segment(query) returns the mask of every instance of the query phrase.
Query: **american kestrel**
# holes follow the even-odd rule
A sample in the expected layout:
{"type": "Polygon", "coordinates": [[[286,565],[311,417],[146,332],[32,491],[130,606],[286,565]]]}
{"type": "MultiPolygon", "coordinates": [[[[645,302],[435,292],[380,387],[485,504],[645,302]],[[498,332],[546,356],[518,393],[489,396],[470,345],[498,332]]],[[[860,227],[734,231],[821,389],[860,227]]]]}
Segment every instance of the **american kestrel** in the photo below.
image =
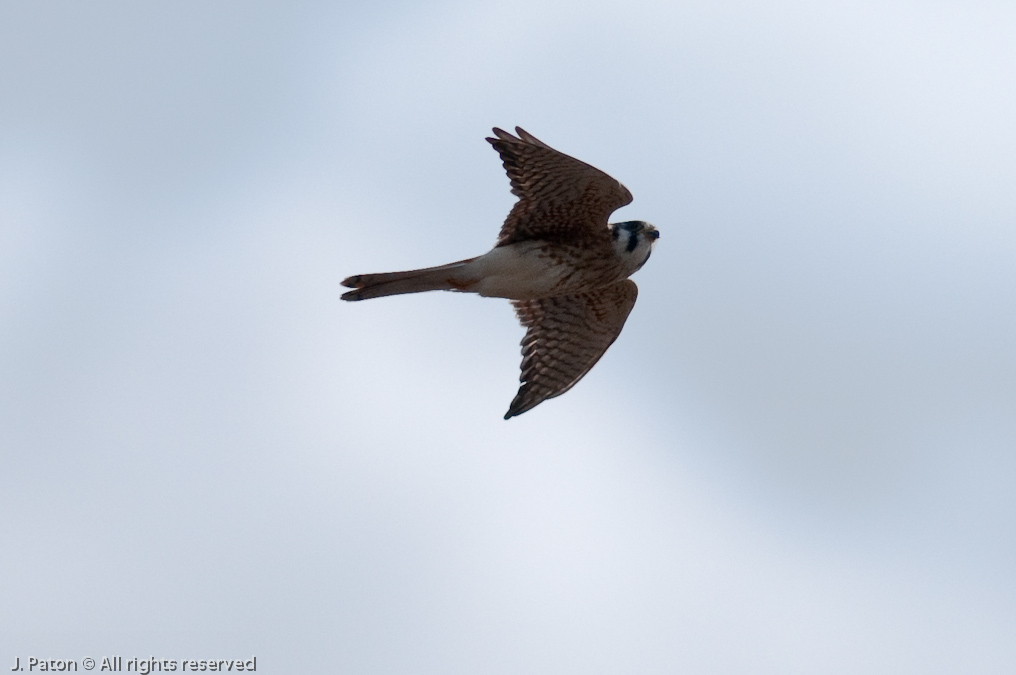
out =
{"type": "Polygon", "coordinates": [[[400,272],[356,275],[343,280],[342,285],[354,289],[341,296],[348,301],[435,290],[449,290],[510,299],[518,318],[527,331],[522,343],[521,386],[504,419],[509,419],[569,390],[591,369],[618,336],[637,298],[637,285],[628,278],[646,263],[660,234],[654,226],[640,220],[608,224],[610,214],[634,199],[625,187],[606,173],[555,150],[517,126],[517,137],[494,127],[495,138],[486,138],[499,153],[518,201],[507,216],[494,248],[484,255],[436,267],[400,272]]]}

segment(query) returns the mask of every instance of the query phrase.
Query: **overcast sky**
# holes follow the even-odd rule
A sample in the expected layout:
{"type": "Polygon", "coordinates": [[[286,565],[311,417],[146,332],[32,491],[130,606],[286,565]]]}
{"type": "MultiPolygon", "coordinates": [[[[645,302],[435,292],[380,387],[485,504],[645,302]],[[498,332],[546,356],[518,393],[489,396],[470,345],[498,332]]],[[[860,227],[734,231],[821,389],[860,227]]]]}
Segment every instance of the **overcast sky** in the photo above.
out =
{"type": "Polygon", "coordinates": [[[29,658],[250,658],[268,673],[774,673],[1014,673],[1016,665],[1016,11],[1010,3],[985,1],[523,2],[246,3],[4,2],[0,8],[0,667],[29,658]],[[483,137],[515,125],[620,179],[636,197],[614,219],[648,219],[663,233],[652,259],[636,276],[640,297],[619,340],[574,390],[506,423],[502,418],[518,386],[520,328],[507,301],[441,292],[343,304],[340,281],[350,274],[436,265],[488,251],[513,200],[499,160],[483,137]]]}

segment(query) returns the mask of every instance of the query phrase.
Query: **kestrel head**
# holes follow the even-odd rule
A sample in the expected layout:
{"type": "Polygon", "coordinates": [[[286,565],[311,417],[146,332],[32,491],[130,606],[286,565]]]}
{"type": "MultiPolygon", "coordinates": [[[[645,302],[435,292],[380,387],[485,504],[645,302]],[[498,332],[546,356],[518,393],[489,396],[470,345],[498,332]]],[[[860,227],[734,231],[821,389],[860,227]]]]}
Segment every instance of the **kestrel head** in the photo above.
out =
{"type": "Polygon", "coordinates": [[[625,221],[611,225],[615,253],[629,270],[628,275],[632,274],[643,266],[648,259],[660,235],[658,230],[652,225],[644,221],[625,221]]]}

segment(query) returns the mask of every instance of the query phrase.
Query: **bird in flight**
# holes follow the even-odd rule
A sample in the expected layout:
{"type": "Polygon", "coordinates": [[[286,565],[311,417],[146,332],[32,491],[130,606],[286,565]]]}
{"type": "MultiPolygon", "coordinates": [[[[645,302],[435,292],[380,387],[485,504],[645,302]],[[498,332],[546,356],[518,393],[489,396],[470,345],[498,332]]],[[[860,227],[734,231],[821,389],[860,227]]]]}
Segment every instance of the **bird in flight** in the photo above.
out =
{"type": "Polygon", "coordinates": [[[509,419],[569,390],[592,368],[618,336],[637,299],[637,285],[628,278],[646,263],[660,234],[655,227],[641,220],[608,224],[608,217],[617,209],[632,202],[632,195],[621,183],[598,169],[553,149],[517,126],[516,136],[494,127],[494,137],[486,139],[499,153],[511,183],[511,192],[519,198],[504,222],[494,248],[483,255],[445,265],[409,271],[354,275],[341,283],[352,290],[342,295],[343,300],[351,301],[435,290],[450,290],[509,299],[526,334],[522,342],[521,386],[504,418],[509,419]]]}

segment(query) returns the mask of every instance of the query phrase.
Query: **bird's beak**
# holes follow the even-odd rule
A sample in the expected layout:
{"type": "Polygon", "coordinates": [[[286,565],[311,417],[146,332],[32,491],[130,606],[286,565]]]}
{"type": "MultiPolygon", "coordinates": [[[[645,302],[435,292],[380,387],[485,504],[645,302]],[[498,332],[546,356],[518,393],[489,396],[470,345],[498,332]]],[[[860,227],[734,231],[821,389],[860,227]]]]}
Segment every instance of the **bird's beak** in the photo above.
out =
{"type": "Polygon", "coordinates": [[[655,241],[659,238],[660,234],[658,230],[653,230],[646,232],[646,236],[651,240],[655,241]]]}

